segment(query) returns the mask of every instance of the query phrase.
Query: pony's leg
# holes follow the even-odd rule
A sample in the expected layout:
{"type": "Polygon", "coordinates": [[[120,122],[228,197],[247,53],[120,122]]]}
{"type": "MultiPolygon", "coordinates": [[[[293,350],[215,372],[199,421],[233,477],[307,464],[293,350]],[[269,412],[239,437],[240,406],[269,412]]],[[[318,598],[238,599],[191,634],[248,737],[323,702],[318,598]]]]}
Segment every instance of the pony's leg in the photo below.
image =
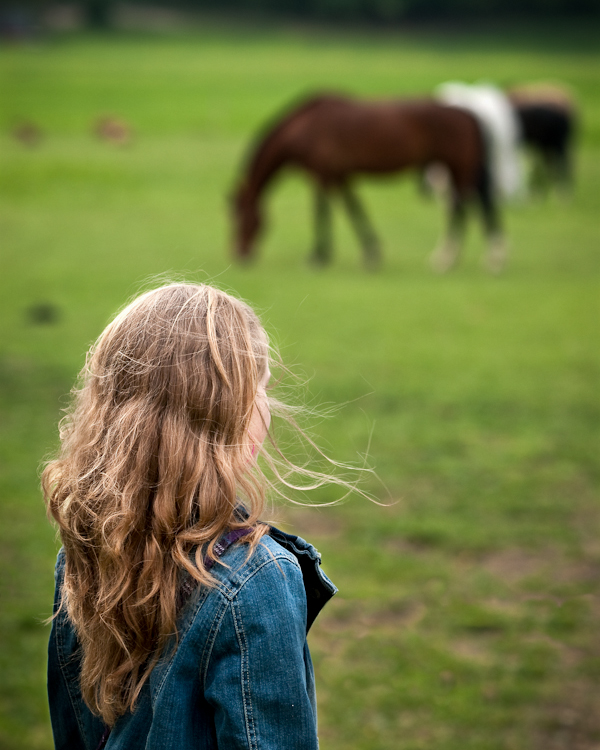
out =
{"type": "Polygon", "coordinates": [[[558,191],[562,198],[566,199],[570,197],[573,191],[573,172],[570,154],[566,146],[563,146],[557,150],[554,156],[554,175],[558,191]]]}
{"type": "Polygon", "coordinates": [[[547,153],[540,150],[536,150],[531,152],[531,161],[530,186],[532,195],[540,199],[546,199],[548,192],[548,186],[551,169],[550,159],[547,153]]]}
{"type": "Polygon", "coordinates": [[[440,273],[444,273],[450,270],[456,263],[459,256],[463,238],[466,210],[466,205],[465,198],[453,192],[450,209],[450,214],[448,228],[446,235],[431,256],[431,265],[434,271],[440,273]]]}
{"type": "Polygon", "coordinates": [[[351,221],[363,247],[365,264],[369,268],[376,268],[379,264],[381,260],[381,254],[378,239],[363,207],[356,194],[352,191],[347,183],[342,183],[339,187],[340,193],[351,221]]]}
{"type": "Polygon", "coordinates": [[[478,185],[478,195],[482,211],[484,226],[488,243],[488,252],[485,261],[486,268],[492,273],[496,274],[501,272],[505,266],[507,258],[507,248],[501,225],[498,208],[491,184],[487,174],[483,174],[478,185]]]}
{"type": "Polygon", "coordinates": [[[324,265],[330,262],[331,258],[331,211],[329,197],[325,189],[321,186],[317,186],[315,193],[315,244],[311,260],[316,265],[324,265]]]}

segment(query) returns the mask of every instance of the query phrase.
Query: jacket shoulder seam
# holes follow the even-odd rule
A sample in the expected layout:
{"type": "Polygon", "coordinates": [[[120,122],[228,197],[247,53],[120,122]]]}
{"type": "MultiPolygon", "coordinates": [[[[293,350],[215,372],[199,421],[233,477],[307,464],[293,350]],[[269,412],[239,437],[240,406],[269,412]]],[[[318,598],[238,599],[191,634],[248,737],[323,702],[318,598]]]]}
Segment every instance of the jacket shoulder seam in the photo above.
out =
{"type": "Polygon", "coordinates": [[[199,669],[203,691],[206,687],[206,677],[215,642],[217,638],[224,618],[228,608],[231,603],[225,598],[212,620],[210,629],[206,638],[200,659],[200,669],[199,669]]]}
{"type": "Polygon", "coordinates": [[[223,595],[233,601],[252,578],[267,565],[276,565],[281,571],[280,561],[289,563],[300,572],[302,570],[298,560],[291,554],[282,549],[282,552],[270,553],[268,557],[245,572],[242,579],[233,586],[219,587],[223,595]]]}

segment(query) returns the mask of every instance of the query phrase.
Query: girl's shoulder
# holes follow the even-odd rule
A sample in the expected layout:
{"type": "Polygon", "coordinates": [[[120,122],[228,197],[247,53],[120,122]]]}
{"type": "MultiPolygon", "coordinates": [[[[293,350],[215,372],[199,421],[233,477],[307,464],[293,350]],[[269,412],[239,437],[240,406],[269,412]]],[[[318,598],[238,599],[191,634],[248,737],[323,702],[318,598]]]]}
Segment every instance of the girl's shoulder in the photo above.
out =
{"type": "Polygon", "coordinates": [[[234,573],[235,580],[239,583],[253,575],[264,566],[273,565],[277,566],[281,561],[288,562],[306,577],[309,571],[314,571],[325,586],[331,590],[331,594],[335,593],[336,588],[320,570],[321,556],[315,547],[301,537],[283,531],[273,526],[269,526],[269,532],[262,537],[260,541],[252,551],[243,543],[236,543],[229,548],[215,566],[214,573],[220,568],[227,578],[226,571],[234,573]]]}
{"type": "Polygon", "coordinates": [[[193,652],[193,659],[197,659],[196,652],[211,653],[213,641],[234,638],[242,622],[246,630],[261,626],[265,620],[283,617],[294,622],[305,632],[307,627],[307,597],[302,569],[296,556],[269,535],[265,535],[253,549],[243,542],[237,542],[229,547],[215,563],[211,570],[215,585],[208,587],[195,586],[181,610],[178,624],[179,642],[177,661],[193,652]]]}
{"type": "Polygon", "coordinates": [[[338,590],[321,568],[321,555],[311,544],[298,536],[284,532],[271,526],[268,535],[264,536],[251,553],[245,544],[235,544],[224,554],[220,564],[213,569],[220,595],[230,600],[236,598],[251,599],[262,594],[274,600],[287,594],[304,602],[307,608],[306,625],[308,630],[321,609],[338,590]]]}
{"type": "Polygon", "coordinates": [[[217,586],[224,595],[228,598],[235,596],[243,589],[249,586],[253,587],[260,584],[263,579],[269,580],[269,585],[275,585],[280,582],[284,586],[286,578],[302,580],[302,572],[300,564],[293,552],[287,549],[275,540],[270,534],[265,534],[252,551],[246,544],[238,542],[230,547],[217,562],[211,571],[217,581],[217,586]]]}

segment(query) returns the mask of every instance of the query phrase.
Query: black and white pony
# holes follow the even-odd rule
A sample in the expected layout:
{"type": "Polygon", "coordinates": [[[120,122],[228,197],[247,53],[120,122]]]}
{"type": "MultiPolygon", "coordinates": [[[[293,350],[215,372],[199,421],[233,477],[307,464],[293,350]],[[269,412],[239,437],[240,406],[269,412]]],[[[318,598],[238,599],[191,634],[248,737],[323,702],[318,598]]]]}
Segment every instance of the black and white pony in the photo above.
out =
{"type": "Polygon", "coordinates": [[[572,95],[565,89],[556,85],[542,84],[530,84],[510,89],[506,94],[518,118],[522,142],[534,158],[530,186],[533,192],[547,193],[552,186],[556,186],[563,192],[570,192],[573,185],[573,153],[577,119],[577,109],[572,95]]]}

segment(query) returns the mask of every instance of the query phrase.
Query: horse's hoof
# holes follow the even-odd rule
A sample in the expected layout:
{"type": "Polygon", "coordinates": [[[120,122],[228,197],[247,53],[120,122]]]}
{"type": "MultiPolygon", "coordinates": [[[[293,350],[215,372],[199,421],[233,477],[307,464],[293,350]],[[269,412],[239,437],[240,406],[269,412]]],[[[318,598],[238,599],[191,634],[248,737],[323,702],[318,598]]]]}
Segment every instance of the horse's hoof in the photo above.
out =
{"type": "Polygon", "coordinates": [[[322,269],[326,267],[330,263],[330,259],[322,256],[313,254],[313,255],[309,256],[308,261],[308,265],[313,268],[318,269],[322,269]]]}
{"type": "Polygon", "coordinates": [[[430,264],[433,271],[439,274],[444,274],[449,272],[455,266],[456,258],[442,251],[435,251],[430,258],[430,264]]]}
{"type": "Polygon", "coordinates": [[[485,267],[488,272],[494,275],[500,274],[505,268],[507,260],[507,253],[506,244],[501,240],[495,240],[490,246],[487,256],[485,259],[485,267]]]}
{"type": "Polygon", "coordinates": [[[240,267],[246,268],[250,267],[256,263],[256,258],[252,256],[245,256],[233,255],[233,262],[237,264],[240,267]]]}
{"type": "Polygon", "coordinates": [[[456,264],[460,253],[460,241],[454,238],[445,238],[434,251],[430,258],[430,264],[434,272],[441,274],[449,272],[456,264]]]}
{"type": "Polygon", "coordinates": [[[382,262],[382,258],[379,252],[366,255],[364,259],[364,267],[366,271],[373,272],[377,271],[381,268],[382,262]]]}
{"type": "Polygon", "coordinates": [[[504,269],[506,264],[503,259],[496,259],[488,257],[485,263],[485,267],[488,272],[493,275],[500,275],[504,269]]]}

